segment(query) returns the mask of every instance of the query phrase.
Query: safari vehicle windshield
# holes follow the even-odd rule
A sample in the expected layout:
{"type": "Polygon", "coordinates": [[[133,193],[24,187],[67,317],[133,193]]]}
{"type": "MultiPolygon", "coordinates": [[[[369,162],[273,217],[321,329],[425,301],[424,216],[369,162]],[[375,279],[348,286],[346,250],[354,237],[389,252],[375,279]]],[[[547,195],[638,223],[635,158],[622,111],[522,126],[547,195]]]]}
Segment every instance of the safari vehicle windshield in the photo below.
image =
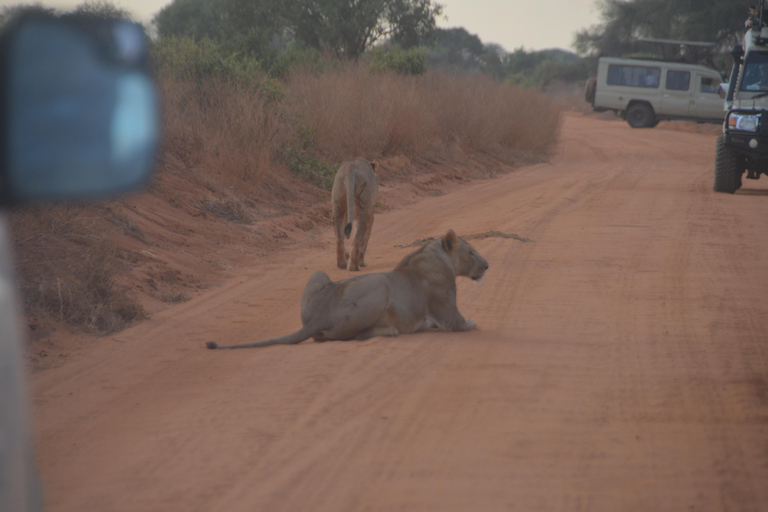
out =
{"type": "Polygon", "coordinates": [[[746,60],[743,77],[740,87],[740,91],[768,91],[768,53],[762,52],[755,52],[753,51],[748,53],[746,60]]]}

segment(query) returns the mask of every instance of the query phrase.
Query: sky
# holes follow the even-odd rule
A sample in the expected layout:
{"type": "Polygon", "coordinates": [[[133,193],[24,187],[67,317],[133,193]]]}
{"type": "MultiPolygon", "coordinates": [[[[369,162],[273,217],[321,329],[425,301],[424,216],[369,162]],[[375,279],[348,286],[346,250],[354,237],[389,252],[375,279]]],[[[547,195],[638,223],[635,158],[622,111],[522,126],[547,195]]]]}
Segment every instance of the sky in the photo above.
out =
{"type": "MultiPolygon", "coordinates": [[[[443,5],[443,17],[437,21],[440,28],[462,27],[470,33],[479,37],[484,44],[496,43],[509,52],[521,47],[529,51],[556,48],[571,50],[574,34],[599,22],[599,13],[596,7],[596,0],[551,0],[546,2],[539,0],[438,0],[434,2],[443,5]]],[[[132,13],[135,19],[148,23],[162,7],[169,4],[171,0],[115,0],[111,3],[132,13]]],[[[63,9],[71,9],[85,0],[0,0],[0,6],[34,3],[41,3],[46,6],[63,9]]]]}

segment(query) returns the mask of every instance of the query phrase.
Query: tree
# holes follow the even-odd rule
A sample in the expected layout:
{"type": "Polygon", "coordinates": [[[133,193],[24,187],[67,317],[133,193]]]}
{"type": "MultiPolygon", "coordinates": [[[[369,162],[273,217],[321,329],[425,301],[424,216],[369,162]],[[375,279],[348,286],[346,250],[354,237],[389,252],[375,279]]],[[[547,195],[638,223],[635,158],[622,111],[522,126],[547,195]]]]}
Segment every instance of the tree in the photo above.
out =
{"type": "Polygon", "coordinates": [[[436,29],[432,51],[436,53],[441,64],[467,69],[472,69],[477,66],[479,57],[483,54],[484,46],[481,40],[477,35],[471,34],[461,27],[457,28],[441,29],[436,29]]]}
{"type": "Polygon", "coordinates": [[[392,28],[390,39],[396,44],[406,49],[429,45],[434,42],[437,33],[436,20],[442,12],[442,5],[434,4],[429,0],[419,0],[405,1],[401,0],[396,2],[392,2],[388,8],[386,17],[392,28]]]}
{"type": "Polygon", "coordinates": [[[500,45],[493,43],[485,45],[482,55],[480,57],[480,69],[493,77],[497,80],[502,81],[506,74],[504,68],[503,60],[506,58],[507,53],[500,45]]]}
{"type": "Polygon", "coordinates": [[[117,7],[113,4],[104,0],[88,0],[77,6],[71,14],[75,16],[111,20],[131,20],[131,15],[129,11],[117,7]]]}
{"type": "Polygon", "coordinates": [[[427,0],[286,0],[286,8],[287,16],[295,37],[308,46],[322,50],[331,50],[337,55],[355,60],[374,44],[384,39],[389,39],[407,49],[427,42],[434,34],[436,27],[436,18],[442,13],[442,6],[427,0]]]}
{"type": "Polygon", "coordinates": [[[30,12],[35,12],[43,14],[55,15],[57,10],[44,6],[40,3],[36,3],[34,4],[23,4],[4,6],[0,8],[0,23],[4,23],[8,20],[23,13],[30,12]]]}
{"type": "Polygon", "coordinates": [[[188,37],[196,40],[209,39],[219,42],[231,53],[249,53],[262,58],[270,53],[272,42],[285,31],[286,21],[283,12],[286,6],[279,0],[175,0],[157,14],[153,20],[161,37],[188,37]]]}
{"type": "Polygon", "coordinates": [[[595,54],[617,56],[650,51],[648,45],[637,41],[642,37],[648,38],[711,42],[716,44],[717,51],[729,50],[732,45],[738,42],[744,31],[743,23],[746,16],[746,4],[742,7],[729,0],[599,0],[597,4],[601,12],[602,23],[576,33],[573,45],[581,55],[595,54]]]}
{"type": "Polygon", "coordinates": [[[161,37],[173,36],[178,37],[189,37],[193,39],[199,39],[203,38],[216,39],[223,34],[224,25],[222,17],[221,0],[175,0],[159,11],[153,20],[161,37]]]}
{"type": "Polygon", "coordinates": [[[442,12],[442,6],[429,0],[175,0],[157,15],[155,20],[160,36],[185,36],[198,39],[204,37],[218,40],[235,49],[246,50],[260,55],[268,51],[277,38],[292,37],[307,47],[332,52],[339,56],[356,59],[379,40],[390,39],[404,48],[413,47],[428,41],[435,31],[436,19],[442,12]]]}
{"type": "Polygon", "coordinates": [[[116,7],[115,5],[105,0],[87,0],[70,11],[60,11],[54,8],[46,7],[39,3],[11,5],[0,8],[0,24],[15,16],[24,13],[37,13],[57,17],[61,17],[96,18],[110,20],[132,20],[131,14],[127,10],[116,7]]]}

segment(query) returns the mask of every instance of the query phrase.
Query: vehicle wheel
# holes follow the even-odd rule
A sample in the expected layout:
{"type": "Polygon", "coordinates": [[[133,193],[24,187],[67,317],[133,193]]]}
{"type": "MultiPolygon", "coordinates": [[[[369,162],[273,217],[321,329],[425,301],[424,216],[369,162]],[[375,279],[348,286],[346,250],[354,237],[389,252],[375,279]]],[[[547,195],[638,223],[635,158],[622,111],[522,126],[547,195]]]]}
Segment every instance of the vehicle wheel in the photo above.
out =
{"type": "Polygon", "coordinates": [[[720,135],[717,140],[716,145],[716,154],[714,178],[714,184],[713,188],[715,192],[733,193],[741,187],[742,183],[742,175],[746,167],[746,161],[744,157],[726,145],[725,140],[725,135],[720,135]]]}
{"type": "Polygon", "coordinates": [[[655,126],[656,120],[655,114],[653,110],[649,105],[642,103],[636,103],[629,107],[626,112],[626,119],[629,125],[634,128],[642,128],[655,126]]]}
{"type": "Polygon", "coordinates": [[[596,78],[592,77],[587,80],[585,84],[585,99],[589,104],[594,104],[596,89],[596,78]]]}

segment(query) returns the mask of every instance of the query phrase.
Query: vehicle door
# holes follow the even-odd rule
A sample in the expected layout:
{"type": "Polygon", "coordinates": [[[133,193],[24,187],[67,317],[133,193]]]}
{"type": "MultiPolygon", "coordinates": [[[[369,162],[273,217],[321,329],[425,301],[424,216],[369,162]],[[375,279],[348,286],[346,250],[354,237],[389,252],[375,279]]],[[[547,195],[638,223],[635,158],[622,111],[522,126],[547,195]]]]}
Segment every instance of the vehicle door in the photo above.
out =
{"type": "Polygon", "coordinates": [[[696,72],[694,81],[695,85],[692,94],[692,98],[693,102],[691,111],[691,115],[701,119],[722,119],[724,115],[724,101],[719,95],[719,87],[721,80],[717,77],[707,74],[696,72]]]}
{"type": "Polygon", "coordinates": [[[690,111],[692,100],[690,93],[692,81],[691,72],[687,70],[675,69],[667,69],[665,74],[663,94],[662,95],[662,111],[656,114],[675,116],[688,116],[690,111]]]}

